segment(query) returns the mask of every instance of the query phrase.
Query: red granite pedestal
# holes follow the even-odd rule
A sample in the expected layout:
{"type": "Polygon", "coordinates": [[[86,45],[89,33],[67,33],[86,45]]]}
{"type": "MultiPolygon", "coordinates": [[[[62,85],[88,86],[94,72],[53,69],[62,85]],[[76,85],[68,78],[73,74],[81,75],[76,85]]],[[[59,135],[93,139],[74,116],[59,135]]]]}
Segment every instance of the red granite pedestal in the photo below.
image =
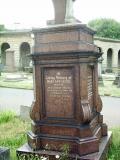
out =
{"type": "Polygon", "coordinates": [[[102,54],[96,45],[94,45],[93,40],[94,31],[93,31],[86,26],[82,24],[70,24],[66,25],[63,25],[34,30],[35,39],[34,54],[31,55],[33,61],[34,67],[34,87],[35,99],[32,105],[31,109],[30,116],[32,120],[32,124],[31,131],[27,135],[28,141],[28,145],[21,148],[17,150],[17,154],[20,160],[21,156],[27,156],[26,160],[33,156],[39,157],[39,155],[49,155],[49,159],[54,160],[56,154],[60,154],[62,152],[61,148],[65,145],[69,145],[69,154],[73,156],[73,160],[77,155],[79,159],[84,159],[92,157],[93,160],[98,159],[104,159],[103,153],[106,153],[106,149],[108,146],[111,137],[107,130],[107,125],[103,121],[103,117],[100,113],[102,109],[102,102],[98,92],[98,59],[102,54]]]}

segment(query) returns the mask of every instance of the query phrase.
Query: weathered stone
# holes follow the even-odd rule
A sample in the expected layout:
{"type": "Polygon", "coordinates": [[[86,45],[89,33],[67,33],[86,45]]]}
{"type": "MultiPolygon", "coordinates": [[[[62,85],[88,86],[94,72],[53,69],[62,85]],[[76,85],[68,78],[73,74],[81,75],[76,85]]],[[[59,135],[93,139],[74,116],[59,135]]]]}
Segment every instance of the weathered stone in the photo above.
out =
{"type": "Polygon", "coordinates": [[[75,22],[75,20],[73,12],[73,0],[52,0],[53,2],[54,7],[55,11],[55,24],[58,24],[71,23],[75,22]]]}
{"type": "Polygon", "coordinates": [[[16,70],[15,67],[15,61],[14,56],[15,58],[14,53],[14,51],[10,49],[8,49],[5,51],[6,55],[6,63],[5,70],[9,71],[10,72],[14,72],[16,70]]]}
{"type": "Polygon", "coordinates": [[[20,108],[20,117],[24,120],[30,120],[30,116],[29,115],[30,111],[30,107],[29,106],[25,106],[21,105],[20,108]]]}
{"type": "MultiPolygon", "coordinates": [[[[17,69],[18,70],[20,66],[21,53],[20,49],[22,44],[25,42],[27,42],[27,43],[30,47],[30,49],[31,51],[34,43],[34,39],[31,36],[31,32],[32,34],[31,30],[17,30],[12,31],[8,31],[2,32],[0,34],[0,43],[1,49],[3,45],[6,44],[10,46],[10,49],[10,50],[14,51],[14,58],[11,55],[9,55],[6,57],[5,53],[6,49],[8,49],[9,47],[7,48],[4,48],[4,52],[4,53],[3,52],[2,50],[0,50],[0,54],[5,54],[4,55],[4,62],[2,62],[5,66],[5,62],[7,57],[8,59],[7,61],[8,65],[12,65],[10,66],[13,70],[13,64],[9,61],[9,56],[11,56],[10,58],[13,59],[14,59],[14,65],[14,69],[17,69]]],[[[10,68],[4,66],[4,70],[5,68],[6,70],[10,68]]],[[[28,53],[29,54],[32,52],[28,53]]]]}
{"type": "Polygon", "coordinates": [[[0,160],[10,160],[10,150],[9,149],[4,147],[0,147],[0,160]]]}

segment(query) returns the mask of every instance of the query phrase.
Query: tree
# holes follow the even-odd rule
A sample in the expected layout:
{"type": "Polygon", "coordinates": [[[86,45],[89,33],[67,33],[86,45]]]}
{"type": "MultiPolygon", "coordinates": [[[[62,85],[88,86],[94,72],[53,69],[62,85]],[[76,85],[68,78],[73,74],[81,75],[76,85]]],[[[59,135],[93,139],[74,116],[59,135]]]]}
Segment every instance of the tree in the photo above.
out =
{"type": "Polygon", "coordinates": [[[120,39],[120,23],[116,21],[113,19],[109,19],[103,18],[105,19],[96,19],[89,22],[88,25],[89,27],[96,31],[96,35],[100,37],[111,38],[116,39],[120,39]]]}

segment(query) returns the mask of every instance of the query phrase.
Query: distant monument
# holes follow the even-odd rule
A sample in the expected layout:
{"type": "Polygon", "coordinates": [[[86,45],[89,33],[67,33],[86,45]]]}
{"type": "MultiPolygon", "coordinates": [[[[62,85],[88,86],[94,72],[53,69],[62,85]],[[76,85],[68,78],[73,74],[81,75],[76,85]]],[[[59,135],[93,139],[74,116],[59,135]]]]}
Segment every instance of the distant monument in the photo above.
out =
{"type": "Polygon", "coordinates": [[[102,102],[98,92],[98,59],[103,54],[98,49],[98,48],[93,42],[93,36],[95,32],[83,24],[74,23],[73,10],[73,0],[53,0],[55,11],[55,25],[41,29],[34,29],[33,32],[35,36],[35,40],[34,53],[31,55],[34,66],[34,92],[35,98],[31,108],[30,116],[32,120],[32,130],[27,133],[28,141],[29,142],[17,150],[17,154],[18,160],[24,159],[26,160],[32,159],[39,159],[41,155],[51,160],[55,160],[62,156],[63,149],[66,144],[69,148],[69,152],[68,154],[69,160],[105,160],[108,147],[111,137],[111,133],[108,133],[107,126],[103,121],[103,115],[101,115],[102,106],[102,102]]]}
{"type": "Polygon", "coordinates": [[[15,70],[15,64],[14,55],[14,51],[9,48],[10,49],[8,49],[5,51],[6,55],[6,67],[5,65],[6,70],[10,72],[14,72],[15,70]]]}

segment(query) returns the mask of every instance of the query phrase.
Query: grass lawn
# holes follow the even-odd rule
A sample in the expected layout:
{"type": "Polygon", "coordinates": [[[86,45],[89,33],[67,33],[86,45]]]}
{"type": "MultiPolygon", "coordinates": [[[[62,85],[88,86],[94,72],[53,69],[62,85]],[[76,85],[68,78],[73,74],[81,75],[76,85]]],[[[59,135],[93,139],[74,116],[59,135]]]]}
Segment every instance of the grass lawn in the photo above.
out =
{"type": "Polygon", "coordinates": [[[113,133],[112,139],[112,143],[109,149],[108,156],[108,160],[120,160],[120,128],[113,128],[111,129],[113,133]]]}
{"type": "Polygon", "coordinates": [[[113,85],[113,81],[111,80],[107,80],[103,79],[104,83],[104,86],[99,86],[99,91],[100,95],[104,95],[103,96],[105,95],[110,96],[120,97],[120,88],[116,88],[118,87],[115,85],[113,85]]]}
{"type": "Polygon", "coordinates": [[[33,89],[33,81],[32,74],[28,74],[26,79],[13,81],[8,80],[10,81],[6,80],[7,75],[11,75],[8,73],[2,73],[2,75],[0,77],[0,87],[16,88],[23,89],[33,89]]]}
{"type": "Polygon", "coordinates": [[[30,123],[24,121],[16,117],[15,116],[12,112],[10,116],[10,112],[5,112],[1,113],[0,111],[0,146],[7,147],[11,148],[10,149],[11,155],[11,160],[16,160],[16,149],[18,148],[23,144],[27,142],[26,135],[26,133],[29,129],[30,131],[30,123]]]}

